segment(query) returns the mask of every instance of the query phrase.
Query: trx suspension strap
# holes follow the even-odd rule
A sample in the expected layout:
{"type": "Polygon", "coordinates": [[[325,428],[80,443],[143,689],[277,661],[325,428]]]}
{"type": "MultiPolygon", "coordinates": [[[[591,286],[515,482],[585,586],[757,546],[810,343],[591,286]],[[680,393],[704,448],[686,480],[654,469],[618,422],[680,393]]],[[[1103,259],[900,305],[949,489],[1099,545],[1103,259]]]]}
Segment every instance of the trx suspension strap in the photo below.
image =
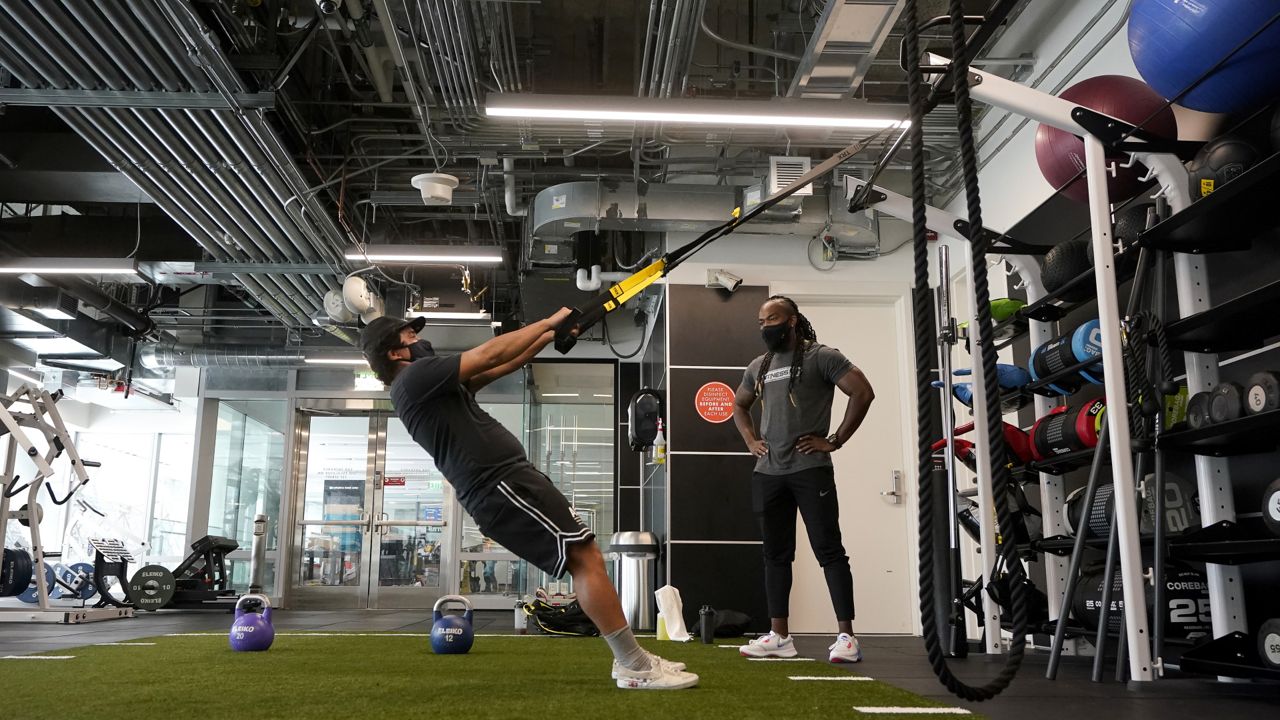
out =
{"type": "Polygon", "coordinates": [[[741,207],[735,209],[731,219],[705,232],[693,241],[667,253],[651,264],[612,286],[589,301],[574,309],[556,330],[555,347],[560,353],[567,353],[576,343],[577,337],[601,320],[607,314],[616,310],[657,280],[667,275],[680,264],[714,241],[733,232],[754,218],[832,170],[873,143],[891,128],[901,126],[899,122],[844,148],[775,194],[744,213],[741,207]]]}

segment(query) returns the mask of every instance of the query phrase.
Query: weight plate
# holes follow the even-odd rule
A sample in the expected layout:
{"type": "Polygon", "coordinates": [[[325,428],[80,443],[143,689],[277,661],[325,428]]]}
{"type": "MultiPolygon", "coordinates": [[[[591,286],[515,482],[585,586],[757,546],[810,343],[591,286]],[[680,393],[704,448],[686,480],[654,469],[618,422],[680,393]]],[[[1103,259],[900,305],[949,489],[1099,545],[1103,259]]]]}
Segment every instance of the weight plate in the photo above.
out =
{"type": "MultiPolygon", "coordinates": [[[[33,575],[26,590],[16,596],[21,602],[33,604],[39,601],[38,579],[33,575]]],[[[55,586],[54,575],[54,571],[52,565],[46,562],[44,565],[46,589],[52,592],[55,586]]]]}
{"type": "MultiPolygon", "coordinates": [[[[30,527],[30,516],[28,513],[29,507],[27,504],[23,504],[18,511],[20,515],[19,523],[25,527],[30,527]]],[[[36,503],[36,509],[35,516],[38,525],[43,519],[43,507],[36,503]]]]}
{"type": "Polygon", "coordinates": [[[58,579],[58,590],[60,596],[74,596],[84,600],[91,599],[97,592],[93,580],[93,565],[82,562],[70,566],[58,565],[54,568],[58,579]]]}
{"type": "Polygon", "coordinates": [[[127,587],[129,598],[137,609],[155,611],[161,609],[172,600],[176,587],[176,581],[169,569],[158,565],[147,565],[135,572],[127,587]]]}
{"type": "Polygon", "coordinates": [[[1239,385],[1229,382],[1222,382],[1214,388],[1210,402],[1209,413],[1213,423],[1223,423],[1240,417],[1243,413],[1243,390],[1239,385]]]}
{"type": "Polygon", "coordinates": [[[1258,636],[1258,646],[1259,656],[1265,666],[1280,669],[1280,618],[1273,618],[1263,623],[1258,636]]]}
{"type": "Polygon", "coordinates": [[[1186,422],[1190,428],[1197,429],[1213,423],[1209,412],[1210,392],[1200,392],[1192,395],[1187,401],[1186,422]]]}
{"type": "Polygon", "coordinates": [[[1264,371],[1253,374],[1249,379],[1245,396],[1245,411],[1251,415],[1280,409],[1280,375],[1274,372],[1264,371]]]}
{"type": "Polygon", "coordinates": [[[1265,491],[1262,512],[1264,522],[1272,534],[1280,537],[1280,478],[1270,484],[1265,491]]]}
{"type": "Polygon", "coordinates": [[[2,559],[0,563],[0,597],[6,597],[15,596],[27,589],[33,576],[33,565],[31,556],[26,550],[14,548],[4,548],[2,559]]]}

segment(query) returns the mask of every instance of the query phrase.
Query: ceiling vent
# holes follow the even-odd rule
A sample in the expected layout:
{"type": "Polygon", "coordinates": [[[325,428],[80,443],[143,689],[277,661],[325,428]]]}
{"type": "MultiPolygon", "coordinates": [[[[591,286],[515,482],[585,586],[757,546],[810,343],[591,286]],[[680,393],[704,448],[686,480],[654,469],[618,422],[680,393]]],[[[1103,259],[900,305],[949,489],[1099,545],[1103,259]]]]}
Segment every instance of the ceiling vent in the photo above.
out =
{"type": "MultiPolygon", "coordinates": [[[[811,158],[805,157],[771,156],[767,182],[768,196],[772,197],[789,186],[809,172],[811,168],[811,158]]],[[[813,187],[812,182],[794,193],[793,196],[813,196],[813,187]]]]}

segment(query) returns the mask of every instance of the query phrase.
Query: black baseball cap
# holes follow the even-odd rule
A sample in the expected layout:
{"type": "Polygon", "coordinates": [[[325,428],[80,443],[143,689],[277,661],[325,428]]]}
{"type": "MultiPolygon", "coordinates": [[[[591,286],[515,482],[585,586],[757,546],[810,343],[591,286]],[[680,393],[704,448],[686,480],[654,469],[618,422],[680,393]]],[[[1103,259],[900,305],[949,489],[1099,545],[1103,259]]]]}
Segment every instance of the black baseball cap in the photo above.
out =
{"type": "Polygon", "coordinates": [[[361,330],[360,341],[361,348],[366,360],[370,360],[379,354],[399,346],[399,333],[406,328],[411,328],[416,332],[421,332],[425,326],[427,320],[424,316],[408,319],[385,316],[380,316],[369,323],[361,330]]]}

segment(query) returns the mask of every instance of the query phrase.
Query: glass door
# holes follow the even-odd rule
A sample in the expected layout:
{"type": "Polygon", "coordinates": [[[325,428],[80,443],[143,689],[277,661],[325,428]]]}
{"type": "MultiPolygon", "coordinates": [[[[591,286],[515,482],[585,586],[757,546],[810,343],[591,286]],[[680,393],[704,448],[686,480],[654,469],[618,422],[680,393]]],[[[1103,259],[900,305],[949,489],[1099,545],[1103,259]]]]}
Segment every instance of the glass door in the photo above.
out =
{"type": "Polygon", "coordinates": [[[431,456],[417,444],[395,415],[382,414],[375,418],[376,450],[373,478],[373,547],[376,551],[375,563],[370,572],[371,582],[369,604],[370,608],[429,608],[441,595],[450,594],[449,542],[444,534],[454,514],[455,503],[451,487],[437,469],[431,456]]]}
{"type": "Polygon", "coordinates": [[[372,497],[376,436],[374,432],[376,417],[373,413],[342,414],[301,409],[298,415],[298,455],[296,480],[300,505],[296,517],[300,518],[295,536],[293,604],[302,609],[342,609],[367,607],[369,590],[367,567],[372,497]]]}
{"type": "Polygon", "coordinates": [[[450,543],[444,537],[455,508],[452,490],[436,469],[431,457],[414,442],[397,418],[384,411],[327,410],[312,408],[298,411],[296,475],[299,519],[295,536],[293,604],[300,609],[381,608],[429,608],[452,587],[450,543]]]}

